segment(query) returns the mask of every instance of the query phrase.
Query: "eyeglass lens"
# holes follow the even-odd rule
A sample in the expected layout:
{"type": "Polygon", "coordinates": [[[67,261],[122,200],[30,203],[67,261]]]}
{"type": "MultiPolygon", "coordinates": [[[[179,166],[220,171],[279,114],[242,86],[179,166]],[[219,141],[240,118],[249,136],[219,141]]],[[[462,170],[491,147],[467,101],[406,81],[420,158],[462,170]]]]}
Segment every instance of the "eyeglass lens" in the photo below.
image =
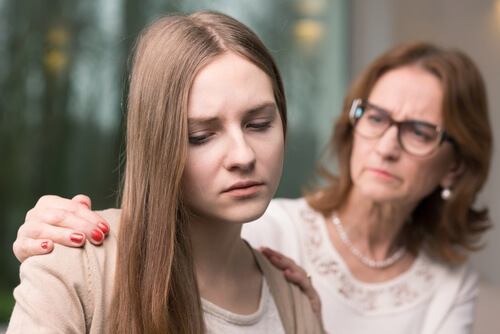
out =
{"type": "Polygon", "coordinates": [[[376,138],[381,137],[390,126],[394,124],[398,126],[398,139],[402,148],[410,154],[419,155],[425,155],[431,153],[439,144],[441,140],[442,132],[438,131],[436,126],[424,122],[414,121],[407,121],[397,122],[392,119],[388,113],[368,104],[361,106],[363,112],[356,112],[356,116],[357,120],[355,128],[357,133],[367,138],[376,138]]]}

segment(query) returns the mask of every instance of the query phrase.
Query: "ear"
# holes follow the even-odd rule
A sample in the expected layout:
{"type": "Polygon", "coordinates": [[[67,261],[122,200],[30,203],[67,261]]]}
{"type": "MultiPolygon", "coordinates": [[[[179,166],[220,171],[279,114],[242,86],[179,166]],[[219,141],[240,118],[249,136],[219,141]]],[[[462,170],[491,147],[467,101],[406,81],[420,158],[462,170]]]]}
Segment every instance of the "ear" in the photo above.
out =
{"type": "Polygon", "coordinates": [[[463,159],[458,159],[451,167],[447,173],[445,174],[441,180],[440,184],[442,188],[452,187],[466,170],[466,165],[463,159]]]}

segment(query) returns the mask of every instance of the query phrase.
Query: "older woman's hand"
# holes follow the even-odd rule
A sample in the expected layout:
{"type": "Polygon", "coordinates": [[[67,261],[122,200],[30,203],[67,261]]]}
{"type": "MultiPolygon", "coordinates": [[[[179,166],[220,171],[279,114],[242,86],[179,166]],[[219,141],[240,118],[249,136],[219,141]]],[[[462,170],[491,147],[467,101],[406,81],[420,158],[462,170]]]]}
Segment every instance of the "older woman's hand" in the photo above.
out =
{"type": "Polygon", "coordinates": [[[311,276],[303,268],[299,266],[291,259],[276,251],[266,247],[261,247],[260,250],[274,266],[283,271],[286,279],[291,282],[299,286],[303,292],[307,295],[310,300],[313,311],[322,323],[321,306],[321,301],[319,296],[313,286],[311,280],[311,276]]]}
{"type": "Polygon", "coordinates": [[[34,255],[40,255],[50,253],[54,246],[54,242],[67,246],[74,247],[81,247],[87,238],[92,243],[97,245],[102,243],[106,234],[109,232],[109,226],[102,217],[92,211],[90,198],[84,195],[77,195],[70,200],[56,196],[48,195],[40,198],[34,207],[27,214],[24,222],[18,230],[17,238],[13,244],[13,250],[17,259],[22,262],[27,258],[34,255]]]}

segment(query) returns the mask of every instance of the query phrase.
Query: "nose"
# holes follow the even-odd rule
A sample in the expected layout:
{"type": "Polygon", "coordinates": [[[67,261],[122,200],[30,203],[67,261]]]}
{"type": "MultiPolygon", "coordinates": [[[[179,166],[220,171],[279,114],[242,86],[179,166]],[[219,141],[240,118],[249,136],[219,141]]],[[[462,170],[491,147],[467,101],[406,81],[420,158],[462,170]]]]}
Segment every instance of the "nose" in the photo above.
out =
{"type": "Polygon", "coordinates": [[[228,141],[226,156],[224,166],[228,170],[236,170],[247,171],[251,170],[255,166],[256,158],[255,152],[249,139],[245,137],[244,133],[241,131],[236,131],[238,132],[229,136],[228,141]]]}
{"type": "Polygon", "coordinates": [[[402,148],[398,138],[398,134],[399,128],[394,124],[388,128],[378,140],[376,147],[377,152],[382,156],[386,158],[393,159],[398,158],[401,153],[402,148]]]}

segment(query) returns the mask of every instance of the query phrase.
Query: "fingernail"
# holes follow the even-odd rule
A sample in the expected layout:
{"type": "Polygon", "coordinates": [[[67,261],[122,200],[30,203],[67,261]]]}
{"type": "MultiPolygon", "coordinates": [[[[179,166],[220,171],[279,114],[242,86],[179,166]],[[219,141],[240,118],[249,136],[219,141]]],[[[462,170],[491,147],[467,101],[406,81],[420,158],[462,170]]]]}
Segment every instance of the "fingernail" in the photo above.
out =
{"type": "Polygon", "coordinates": [[[74,242],[78,244],[79,244],[83,241],[84,237],[83,234],[77,233],[73,233],[70,235],[70,239],[74,242]]]}
{"type": "Polygon", "coordinates": [[[97,224],[97,227],[105,234],[107,234],[109,232],[109,228],[108,225],[103,222],[101,222],[97,224]]]}
{"type": "Polygon", "coordinates": [[[104,235],[101,230],[95,229],[94,229],[91,234],[92,239],[98,242],[100,242],[103,238],[104,235]]]}
{"type": "Polygon", "coordinates": [[[90,209],[90,207],[89,207],[88,203],[84,202],[85,201],[80,201],[79,203],[86,206],[86,207],[90,209]]]}
{"type": "Polygon", "coordinates": [[[43,241],[41,244],[41,248],[43,249],[47,249],[48,245],[48,241],[43,241]]]}

